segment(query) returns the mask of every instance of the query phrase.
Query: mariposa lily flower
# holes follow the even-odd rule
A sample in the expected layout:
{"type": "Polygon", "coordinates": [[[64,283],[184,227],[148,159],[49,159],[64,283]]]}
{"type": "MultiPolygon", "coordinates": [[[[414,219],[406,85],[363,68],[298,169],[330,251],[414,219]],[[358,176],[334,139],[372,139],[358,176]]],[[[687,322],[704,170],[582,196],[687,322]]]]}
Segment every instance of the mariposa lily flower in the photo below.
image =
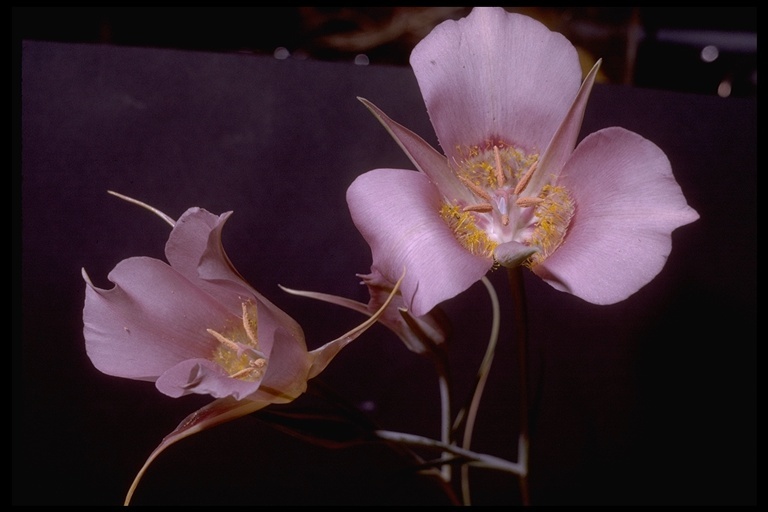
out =
{"type": "Polygon", "coordinates": [[[411,131],[392,120],[369,101],[360,99],[388,130],[418,170],[377,169],[359,176],[348,189],[347,198],[353,220],[372,249],[373,268],[393,283],[403,267],[409,270],[401,291],[413,315],[423,315],[439,303],[462,292],[497,265],[525,265],[552,286],[598,305],[619,302],[636,292],[660,272],[670,252],[672,231],[699,218],[687,203],[662,150],[638,134],[614,126],[592,134],[576,145],[586,105],[598,69],[599,61],[584,80],[576,50],[566,38],[530,18],[497,8],[475,8],[465,19],[443,22],[414,48],[410,61],[444,155],[411,131]]]}
{"type": "Polygon", "coordinates": [[[86,351],[96,368],[109,375],[153,382],[162,393],[174,397],[195,393],[211,395],[216,400],[186,418],[153,452],[141,470],[129,492],[126,503],[149,464],[168,446],[192,434],[274,404],[290,402],[306,390],[308,380],[318,375],[341,350],[377,320],[390,301],[385,299],[380,310],[355,329],[315,350],[309,351],[300,325],[249,285],[233,267],[221,244],[222,229],[231,212],[217,216],[199,208],[190,208],[175,222],[164,216],[173,226],[165,251],[169,264],[153,258],[135,257],[121,261],[108,276],[115,285],[112,289],[98,289],[83,270],[87,286],[83,316],[86,351]]]}

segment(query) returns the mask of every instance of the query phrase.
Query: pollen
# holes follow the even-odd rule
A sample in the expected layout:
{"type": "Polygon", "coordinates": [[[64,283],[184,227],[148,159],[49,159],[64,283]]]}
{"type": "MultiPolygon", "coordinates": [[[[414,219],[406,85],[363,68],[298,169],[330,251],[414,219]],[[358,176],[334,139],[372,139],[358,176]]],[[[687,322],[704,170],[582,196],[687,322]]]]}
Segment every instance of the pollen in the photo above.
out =
{"type": "Polygon", "coordinates": [[[491,257],[495,248],[498,244],[489,238],[487,233],[478,227],[475,222],[473,214],[469,211],[465,211],[455,205],[444,203],[441,208],[440,215],[453,231],[456,238],[467,250],[473,254],[487,257],[491,257]]]}
{"type": "Polygon", "coordinates": [[[540,251],[535,254],[526,262],[526,266],[533,267],[542,262],[562,244],[569,225],[575,210],[575,205],[568,192],[564,187],[560,186],[545,185],[539,197],[541,200],[535,208],[535,219],[534,228],[529,240],[529,245],[539,247],[540,251]]]}
{"type": "Polygon", "coordinates": [[[207,329],[208,333],[219,342],[218,346],[214,349],[211,360],[221,366],[230,377],[251,382],[261,379],[267,366],[267,359],[259,349],[257,334],[257,310],[256,305],[249,301],[242,303],[242,316],[239,321],[220,333],[211,329],[207,329]]]}
{"type": "Polygon", "coordinates": [[[451,162],[451,168],[455,176],[468,192],[451,197],[444,196],[439,213],[461,245],[472,254],[492,258],[497,247],[502,244],[513,242],[531,247],[536,252],[523,264],[529,267],[537,266],[559,248],[564,240],[575,209],[575,204],[567,189],[554,181],[547,183],[535,190],[531,190],[532,176],[542,171],[539,167],[539,154],[506,143],[498,139],[491,139],[480,145],[456,147],[456,155],[451,162]]]}

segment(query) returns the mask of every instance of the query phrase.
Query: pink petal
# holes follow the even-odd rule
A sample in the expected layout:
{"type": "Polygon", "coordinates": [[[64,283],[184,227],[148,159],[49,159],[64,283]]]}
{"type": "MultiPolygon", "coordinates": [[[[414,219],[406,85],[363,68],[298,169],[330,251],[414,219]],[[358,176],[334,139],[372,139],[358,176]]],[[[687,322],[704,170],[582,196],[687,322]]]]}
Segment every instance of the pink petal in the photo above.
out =
{"type": "Polygon", "coordinates": [[[576,210],[563,245],[533,271],[557,289],[569,292],[595,304],[611,304],[625,299],[640,289],[661,271],[671,250],[671,233],[676,228],[694,221],[698,218],[697,212],[688,206],[679,186],[674,179],[668,159],[656,145],[637,134],[615,126],[591,134],[581,142],[564,168],[560,181],[571,193],[576,205],[576,210]]]}
{"type": "Polygon", "coordinates": [[[475,8],[465,19],[445,21],[438,26],[413,49],[410,60],[441,146],[449,157],[456,157],[456,147],[482,143],[501,136],[504,142],[532,151],[543,151],[572,103],[581,82],[582,72],[576,50],[566,38],[529,17],[508,13],[501,8],[475,8]]]}
{"type": "Polygon", "coordinates": [[[296,321],[251,287],[240,275],[227,256],[222,243],[222,229],[232,212],[217,216],[201,208],[190,208],[180,217],[170,235],[166,247],[166,256],[172,267],[180,272],[222,304],[226,305],[233,315],[241,316],[242,303],[253,297],[258,302],[259,336],[263,351],[269,353],[275,332],[278,328],[287,330],[289,337],[300,345],[296,348],[301,352],[306,352],[303,331],[296,321]]]}
{"type": "Polygon", "coordinates": [[[189,208],[178,220],[169,237],[165,250],[167,258],[172,267],[229,307],[233,314],[239,314],[242,301],[238,299],[238,295],[251,295],[252,289],[242,278],[232,265],[223,248],[221,237],[223,227],[232,212],[228,212],[218,216],[200,208],[189,208]]]}
{"type": "Polygon", "coordinates": [[[111,290],[97,289],[84,274],[87,284],[83,315],[86,350],[96,368],[107,374],[134,379],[153,381],[170,367],[186,359],[209,357],[217,343],[206,331],[207,327],[219,331],[232,316],[217,302],[165,263],[151,258],[137,257],[121,261],[109,275],[109,280],[116,284],[111,290]]]}
{"type": "MultiPolygon", "coordinates": [[[[299,336],[283,324],[277,324],[278,326],[270,335],[271,350],[266,372],[262,380],[260,389],[248,398],[253,399],[268,399],[274,403],[284,403],[293,400],[306,390],[311,363],[302,332],[299,336]]],[[[259,329],[260,344],[266,340],[262,335],[262,328],[260,324],[259,329]]],[[[275,322],[260,315],[258,321],[263,322],[269,321],[275,322]]]]}
{"type": "Polygon", "coordinates": [[[353,220],[372,250],[372,268],[380,272],[389,282],[395,282],[405,269],[406,275],[401,290],[406,303],[414,316],[423,316],[439,303],[459,294],[481,278],[492,267],[493,259],[473,255],[460,245],[447,225],[440,217],[441,198],[436,188],[425,175],[412,171],[388,169],[378,169],[359,176],[347,190],[347,200],[353,220]]]}
{"type": "Polygon", "coordinates": [[[197,394],[210,395],[216,398],[231,397],[240,400],[248,397],[258,390],[261,381],[250,382],[229,377],[219,365],[207,359],[188,359],[170,368],[160,376],[156,382],[157,389],[166,395],[176,398],[193,393],[197,394]]]}

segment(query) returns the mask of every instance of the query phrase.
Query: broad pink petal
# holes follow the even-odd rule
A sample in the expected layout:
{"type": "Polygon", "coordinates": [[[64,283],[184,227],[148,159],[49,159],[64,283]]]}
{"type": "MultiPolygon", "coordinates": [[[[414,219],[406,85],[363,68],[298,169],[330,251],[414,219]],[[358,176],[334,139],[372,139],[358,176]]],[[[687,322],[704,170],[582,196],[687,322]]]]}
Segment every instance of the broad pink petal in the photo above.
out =
{"type": "Polygon", "coordinates": [[[147,257],[137,257],[121,261],[108,276],[116,287],[107,290],[94,287],[84,273],[87,284],[83,315],[86,350],[95,367],[106,374],[134,379],[153,381],[170,367],[186,359],[209,357],[217,343],[206,331],[207,328],[222,330],[226,322],[235,319],[221,305],[164,262],[147,257]]]}
{"type": "Polygon", "coordinates": [[[238,300],[238,295],[248,296],[252,294],[252,289],[241,277],[234,268],[224,250],[221,240],[222,228],[232,212],[227,212],[218,216],[196,206],[187,210],[178,220],[168,239],[165,250],[166,256],[171,266],[207,292],[229,307],[232,313],[237,314],[241,307],[242,300],[238,300]]]}
{"type": "Polygon", "coordinates": [[[529,17],[508,13],[501,8],[479,8],[474,9],[465,19],[445,21],[439,25],[413,49],[410,60],[441,146],[449,157],[456,157],[456,147],[483,143],[492,138],[502,138],[504,142],[530,151],[544,151],[576,95],[582,78],[582,72],[576,50],[566,38],[529,17]]]}
{"type": "Polygon", "coordinates": [[[411,170],[378,169],[361,175],[352,183],[347,192],[347,201],[354,222],[372,250],[372,268],[378,271],[391,282],[395,282],[405,269],[406,275],[401,290],[406,303],[414,316],[423,316],[439,303],[459,294],[481,278],[492,267],[493,259],[473,255],[458,242],[449,227],[440,217],[441,198],[436,188],[425,175],[411,170]]]}
{"type": "Polygon", "coordinates": [[[575,213],[563,244],[533,271],[556,288],[573,294],[595,304],[610,304],[624,300],[644,286],[661,271],[671,250],[671,234],[673,230],[697,219],[699,214],[689,206],[673,176],[670,164],[664,153],[654,144],[635,133],[614,126],[591,134],[581,142],[563,169],[560,181],[570,192],[576,204],[575,213]]]}
{"type": "Polygon", "coordinates": [[[266,353],[270,350],[275,330],[279,328],[287,329],[290,337],[300,341],[300,349],[306,353],[303,331],[297,322],[250,286],[240,275],[227,256],[222,243],[222,230],[232,212],[228,212],[218,216],[200,208],[190,208],[180,217],[170,235],[166,247],[166,256],[172,267],[177,270],[221,303],[227,306],[233,314],[240,316],[242,303],[254,297],[258,302],[259,332],[262,348],[266,353]]]}

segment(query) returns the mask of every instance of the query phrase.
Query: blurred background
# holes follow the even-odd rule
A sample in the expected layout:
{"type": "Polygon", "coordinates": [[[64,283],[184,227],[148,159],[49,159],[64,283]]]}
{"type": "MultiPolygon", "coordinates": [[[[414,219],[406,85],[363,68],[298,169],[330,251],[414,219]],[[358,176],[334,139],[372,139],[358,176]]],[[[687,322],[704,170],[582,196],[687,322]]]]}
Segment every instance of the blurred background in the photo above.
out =
{"type": "MultiPolygon", "coordinates": [[[[94,43],[272,55],[280,59],[313,59],[331,61],[352,61],[358,64],[407,66],[410,51],[434,26],[447,19],[457,19],[468,14],[472,7],[162,7],[13,7],[13,27],[15,39],[94,43]]],[[[580,50],[584,67],[589,68],[596,59],[603,58],[600,82],[728,97],[755,97],[757,92],[757,7],[508,7],[507,10],[532,16],[556,31],[563,33],[580,50]]]]}

